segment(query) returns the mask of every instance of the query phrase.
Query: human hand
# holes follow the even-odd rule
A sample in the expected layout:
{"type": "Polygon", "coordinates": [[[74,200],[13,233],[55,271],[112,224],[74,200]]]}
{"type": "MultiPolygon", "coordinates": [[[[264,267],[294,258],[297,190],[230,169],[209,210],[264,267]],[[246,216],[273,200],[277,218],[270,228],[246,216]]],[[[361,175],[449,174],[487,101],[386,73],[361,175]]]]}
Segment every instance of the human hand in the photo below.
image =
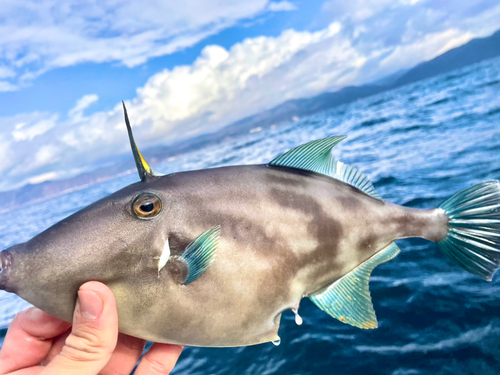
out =
{"type": "MultiPolygon", "coordinates": [[[[88,282],[80,287],[72,325],[51,316],[36,308],[30,308],[19,313],[13,320],[8,330],[0,356],[0,375],[36,375],[40,374],[47,375],[129,375],[142,354],[146,341],[118,333],[118,319],[115,300],[112,291],[102,283],[88,282]]],[[[155,343],[143,357],[134,375],[170,374],[183,348],[179,345],[161,344],[155,343]]]]}

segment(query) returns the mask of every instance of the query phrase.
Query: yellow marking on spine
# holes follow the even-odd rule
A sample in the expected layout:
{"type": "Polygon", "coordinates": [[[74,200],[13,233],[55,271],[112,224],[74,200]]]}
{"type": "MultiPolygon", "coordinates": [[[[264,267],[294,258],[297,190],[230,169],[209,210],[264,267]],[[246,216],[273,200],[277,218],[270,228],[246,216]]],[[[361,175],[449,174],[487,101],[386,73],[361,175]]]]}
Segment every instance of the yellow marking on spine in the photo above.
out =
{"type": "Polygon", "coordinates": [[[151,169],[149,165],[146,161],[137,147],[136,145],[136,147],[137,151],[141,160],[141,162],[147,173],[151,173],[151,169]]]}

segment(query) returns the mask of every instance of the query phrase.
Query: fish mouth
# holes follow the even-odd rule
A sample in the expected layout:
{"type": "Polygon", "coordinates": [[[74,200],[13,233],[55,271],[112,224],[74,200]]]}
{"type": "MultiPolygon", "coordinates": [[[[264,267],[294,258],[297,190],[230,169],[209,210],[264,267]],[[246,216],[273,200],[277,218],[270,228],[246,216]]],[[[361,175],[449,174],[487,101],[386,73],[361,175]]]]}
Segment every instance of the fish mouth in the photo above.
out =
{"type": "Polygon", "coordinates": [[[9,251],[5,250],[1,252],[0,253],[0,290],[4,290],[9,291],[10,288],[9,288],[7,284],[8,280],[8,275],[12,261],[12,255],[9,251]]]}
{"type": "Polygon", "coordinates": [[[6,250],[0,252],[0,270],[7,268],[10,263],[10,252],[6,250]]]}

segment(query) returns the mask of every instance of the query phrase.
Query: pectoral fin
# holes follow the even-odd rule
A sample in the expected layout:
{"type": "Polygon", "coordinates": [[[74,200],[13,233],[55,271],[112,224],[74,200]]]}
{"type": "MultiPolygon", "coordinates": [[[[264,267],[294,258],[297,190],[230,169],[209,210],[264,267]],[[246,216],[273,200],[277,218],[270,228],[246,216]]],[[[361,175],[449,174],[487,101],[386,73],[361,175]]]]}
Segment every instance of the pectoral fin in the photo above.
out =
{"type": "Polygon", "coordinates": [[[175,260],[185,268],[182,273],[182,280],[179,281],[183,284],[188,284],[195,280],[205,272],[214,262],[222,228],[218,226],[201,234],[191,242],[181,254],[175,260]]]}
{"type": "Polygon", "coordinates": [[[361,328],[368,329],[377,328],[378,324],[371,299],[369,288],[369,280],[371,273],[376,266],[390,260],[399,254],[400,250],[396,244],[392,243],[367,260],[350,272],[335,282],[322,292],[312,295],[310,298],[318,307],[333,317],[344,323],[352,325],[361,328]]]}

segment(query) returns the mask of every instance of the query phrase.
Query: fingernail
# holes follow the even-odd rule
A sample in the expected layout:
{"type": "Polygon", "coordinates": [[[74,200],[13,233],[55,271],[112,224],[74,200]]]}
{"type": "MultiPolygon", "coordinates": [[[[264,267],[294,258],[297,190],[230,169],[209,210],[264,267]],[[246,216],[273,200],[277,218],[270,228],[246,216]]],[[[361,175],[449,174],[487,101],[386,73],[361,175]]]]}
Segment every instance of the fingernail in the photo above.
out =
{"type": "Polygon", "coordinates": [[[32,307],[27,310],[25,314],[27,318],[28,318],[33,321],[39,321],[45,314],[43,311],[35,307],[32,307]]]}
{"type": "Polygon", "coordinates": [[[80,315],[84,318],[90,320],[96,320],[101,316],[103,308],[103,302],[95,292],[88,290],[79,290],[78,293],[80,311],[80,315]]]}

